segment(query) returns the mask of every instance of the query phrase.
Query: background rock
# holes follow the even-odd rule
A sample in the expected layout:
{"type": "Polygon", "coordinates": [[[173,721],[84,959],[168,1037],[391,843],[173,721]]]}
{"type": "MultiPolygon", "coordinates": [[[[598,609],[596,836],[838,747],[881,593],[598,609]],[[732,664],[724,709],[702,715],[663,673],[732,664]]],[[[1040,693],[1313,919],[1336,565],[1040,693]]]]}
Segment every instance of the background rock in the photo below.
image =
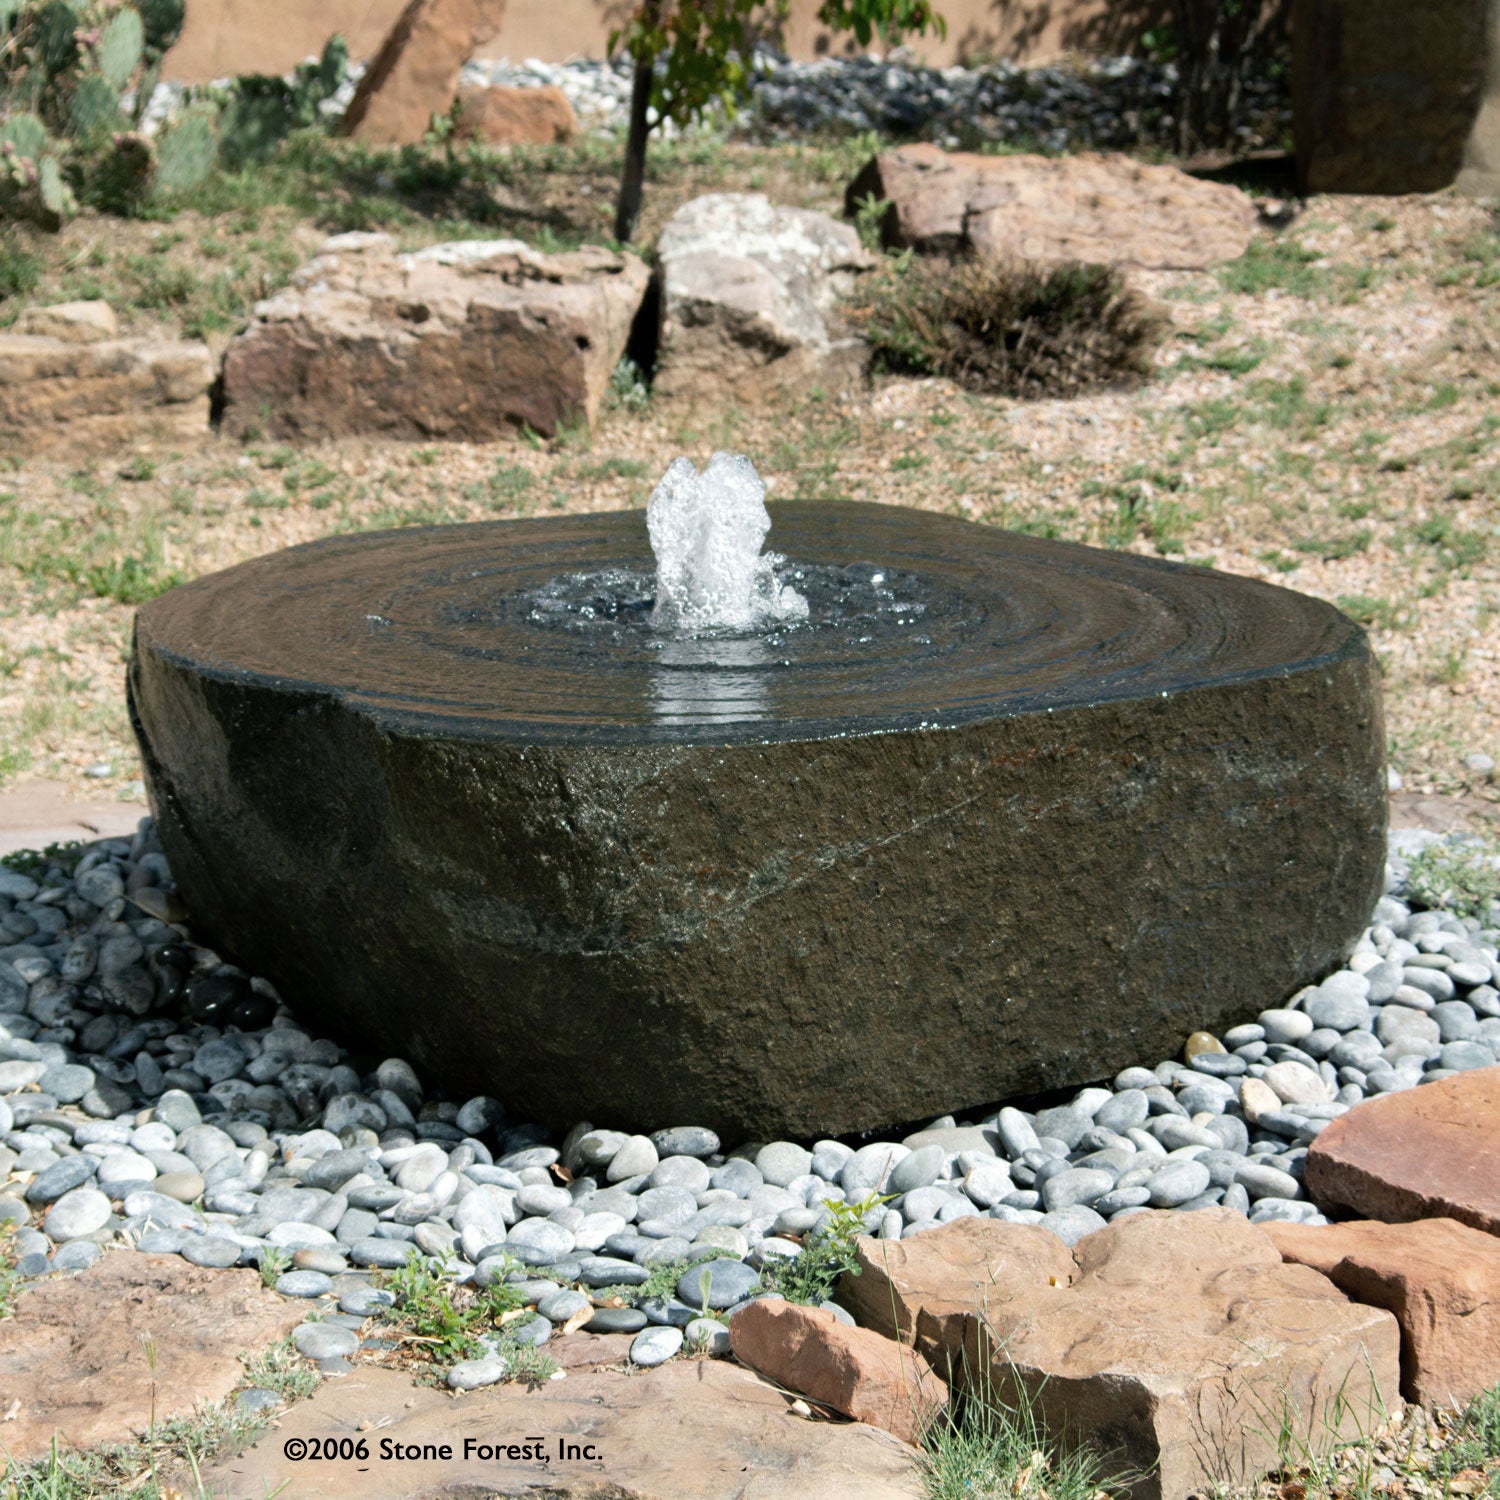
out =
{"type": "Polygon", "coordinates": [[[1500,31],[1493,0],[1430,0],[1417,26],[1401,7],[1355,0],[1296,0],[1291,28],[1293,112],[1299,178],[1305,192],[1397,194],[1437,191],[1454,183],[1479,196],[1500,193],[1500,74],[1495,57],[1500,31]]]}
{"type": "Polygon", "coordinates": [[[558,87],[524,88],[492,86],[459,90],[461,108],[454,134],[459,140],[476,140],[492,146],[565,143],[576,136],[578,125],[573,108],[565,94],[558,87]]]}
{"type": "Polygon", "coordinates": [[[392,27],[365,72],[343,119],[344,133],[374,144],[405,144],[419,142],[429,129],[433,115],[445,115],[454,100],[463,67],[478,46],[496,33],[506,11],[505,0],[411,0],[392,27]]]}
{"type": "Polygon", "coordinates": [[[141,438],[174,439],[206,434],[215,367],[206,344],[114,336],[114,315],[106,304],[94,302],[28,309],[13,331],[0,333],[0,443],[23,444],[29,453],[60,444],[113,444],[141,438]]]}
{"type": "Polygon", "coordinates": [[[229,347],[224,366],[225,429],[239,437],[255,431],[292,440],[369,433],[395,437],[488,440],[524,422],[547,436],[568,420],[594,421],[646,290],[650,273],[637,257],[592,248],[550,256],[516,241],[461,241],[402,256],[385,235],[349,235],[332,238],[287,289],[257,307],[253,324],[229,347]]]}
{"type": "Polygon", "coordinates": [[[851,286],[856,273],[874,264],[853,229],[818,211],[771,204],[762,193],[700,196],[678,210],[663,229],[657,248],[663,284],[661,349],[655,388],[660,395],[763,400],[768,384],[800,389],[814,383],[849,384],[862,370],[865,348],[860,340],[841,335],[834,326],[834,304],[851,286]]]}
{"type": "Polygon", "coordinates": [[[889,247],[950,254],[968,250],[990,257],[1045,262],[1077,261],[1158,269],[1202,269],[1243,254],[1256,223],[1255,205],[1239,188],[1198,180],[1173,167],[1149,165],[1118,155],[1082,154],[1057,158],[1021,155],[992,156],[945,151],[923,142],[878,153],[846,189],[846,210],[852,217],[866,198],[889,200],[879,228],[889,247]]]}

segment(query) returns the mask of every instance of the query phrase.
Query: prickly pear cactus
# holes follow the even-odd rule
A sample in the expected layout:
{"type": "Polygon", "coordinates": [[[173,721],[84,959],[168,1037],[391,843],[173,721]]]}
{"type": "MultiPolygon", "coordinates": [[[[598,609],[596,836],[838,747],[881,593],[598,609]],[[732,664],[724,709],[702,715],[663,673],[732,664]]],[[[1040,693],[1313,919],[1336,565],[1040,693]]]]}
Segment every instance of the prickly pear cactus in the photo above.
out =
{"type": "Polygon", "coordinates": [[[0,122],[0,143],[11,145],[18,157],[35,160],[45,153],[49,144],[48,132],[41,119],[33,113],[23,112],[15,114],[0,122]]]}
{"type": "Polygon", "coordinates": [[[196,106],[182,114],[172,125],[161,133],[156,142],[157,162],[154,182],[160,191],[170,194],[187,192],[202,183],[213,169],[219,150],[219,134],[216,111],[196,106]]]}
{"type": "Polygon", "coordinates": [[[142,63],[144,52],[144,27],[141,15],[134,7],[126,5],[115,11],[103,27],[95,51],[100,76],[116,94],[125,88],[142,63]]]}
{"type": "Polygon", "coordinates": [[[78,80],[69,104],[69,122],[75,135],[88,136],[119,127],[121,116],[119,90],[100,74],[87,72],[78,80]]]}

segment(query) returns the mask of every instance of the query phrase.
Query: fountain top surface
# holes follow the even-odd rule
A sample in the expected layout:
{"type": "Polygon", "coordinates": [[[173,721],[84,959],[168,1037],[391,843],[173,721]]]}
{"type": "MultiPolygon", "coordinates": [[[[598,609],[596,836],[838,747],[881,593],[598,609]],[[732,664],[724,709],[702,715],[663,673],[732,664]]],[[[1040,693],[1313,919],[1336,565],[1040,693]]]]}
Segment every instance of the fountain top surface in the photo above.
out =
{"type": "Polygon", "coordinates": [[[772,505],[781,581],[808,599],[808,618],[744,633],[673,634],[651,626],[655,582],[645,517],[640,511],[409,529],[330,538],[255,559],[173,590],[139,611],[140,647],[191,661],[203,676],[333,696],[377,720],[427,732],[532,744],[770,743],[955,725],[1274,676],[1369,650],[1361,630],[1327,604],[1275,586],[1191,566],[1041,539],[918,511],[859,502],[789,502],[772,505]]]}

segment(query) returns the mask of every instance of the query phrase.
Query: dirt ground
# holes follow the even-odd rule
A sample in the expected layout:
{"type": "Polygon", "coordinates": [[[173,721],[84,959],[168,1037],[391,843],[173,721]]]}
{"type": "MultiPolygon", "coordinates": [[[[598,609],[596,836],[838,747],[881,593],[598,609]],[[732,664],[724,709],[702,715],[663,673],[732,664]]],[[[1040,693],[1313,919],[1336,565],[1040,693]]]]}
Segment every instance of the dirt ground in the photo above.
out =
{"type": "MultiPolygon", "coordinates": [[[[729,448],[754,458],[776,498],[854,498],[941,511],[989,524],[1169,556],[1270,580],[1335,602],[1370,628],[1384,672],[1391,759],[1412,794],[1465,793],[1482,817],[1496,794],[1463,763],[1475,751],[1500,756],[1497,522],[1500,518],[1500,221],[1482,205],[1439,195],[1399,199],[1323,198],[1275,205],[1246,258],[1213,272],[1141,274],[1138,281],[1172,319],[1153,380],[1070,400],[1026,402],[966,394],[946,382],[878,376],[847,401],[809,389],[798,402],[755,410],[733,405],[615,401],[594,434],[427,446],[358,440],[296,448],[207,437],[195,446],[34,457],[17,448],[0,471],[0,786],[28,773],[94,798],[140,800],[139,767],[125,718],[122,683],[135,605],[166,586],[275,548],[346,530],[642,506],[671,458],[729,448]]],[[[201,334],[222,348],[251,300],[277,285],[333,224],[304,209],[187,213],[170,225],[80,219],[42,251],[43,274],[29,293],[0,302],[0,325],[26,305],[90,292],[112,297],[132,327],[201,334]]],[[[648,191],[648,231],[654,233],[674,205],[708,188],[762,188],[778,198],[837,210],[856,150],[724,147],[687,151],[648,191]]],[[[494,189],[495,202],[557,243],[597,236],[611,183],[605,166],[584,154],[494,189]]],[[[406,216],[392,227],[408,243],[452,236],[455,220],[406,216]]]]}

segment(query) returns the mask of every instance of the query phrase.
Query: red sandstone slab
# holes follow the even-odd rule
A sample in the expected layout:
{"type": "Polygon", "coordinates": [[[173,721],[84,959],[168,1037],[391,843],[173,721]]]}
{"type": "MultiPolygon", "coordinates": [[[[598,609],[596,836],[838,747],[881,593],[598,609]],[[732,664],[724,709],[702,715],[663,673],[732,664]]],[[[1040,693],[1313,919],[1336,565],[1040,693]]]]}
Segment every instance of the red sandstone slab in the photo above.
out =
{"type": "Polygon", "coordinates": [[[1402,1395],[1419,1403],[1461,1406],[1500,1380],[1500,1241],[1449,1218],[1436,1218],[1413,1223],[1390,1224],[1364,1220],[1327,1226],[1263,1224],[1285,1261],[1309,1266],[1330,1278],[1351,1300],[1391,1311],[1401,1327],[1402,1395]]]}
{"type": "Polygon", "coordinates": [[[1391,1223],[1444,1216],[1500,1236],[1500,1067],[1472,1071],[1369,1101],[1330,1123],[1309,1150],[1304,1185],[1322,1208],[1391,1223]]]}

